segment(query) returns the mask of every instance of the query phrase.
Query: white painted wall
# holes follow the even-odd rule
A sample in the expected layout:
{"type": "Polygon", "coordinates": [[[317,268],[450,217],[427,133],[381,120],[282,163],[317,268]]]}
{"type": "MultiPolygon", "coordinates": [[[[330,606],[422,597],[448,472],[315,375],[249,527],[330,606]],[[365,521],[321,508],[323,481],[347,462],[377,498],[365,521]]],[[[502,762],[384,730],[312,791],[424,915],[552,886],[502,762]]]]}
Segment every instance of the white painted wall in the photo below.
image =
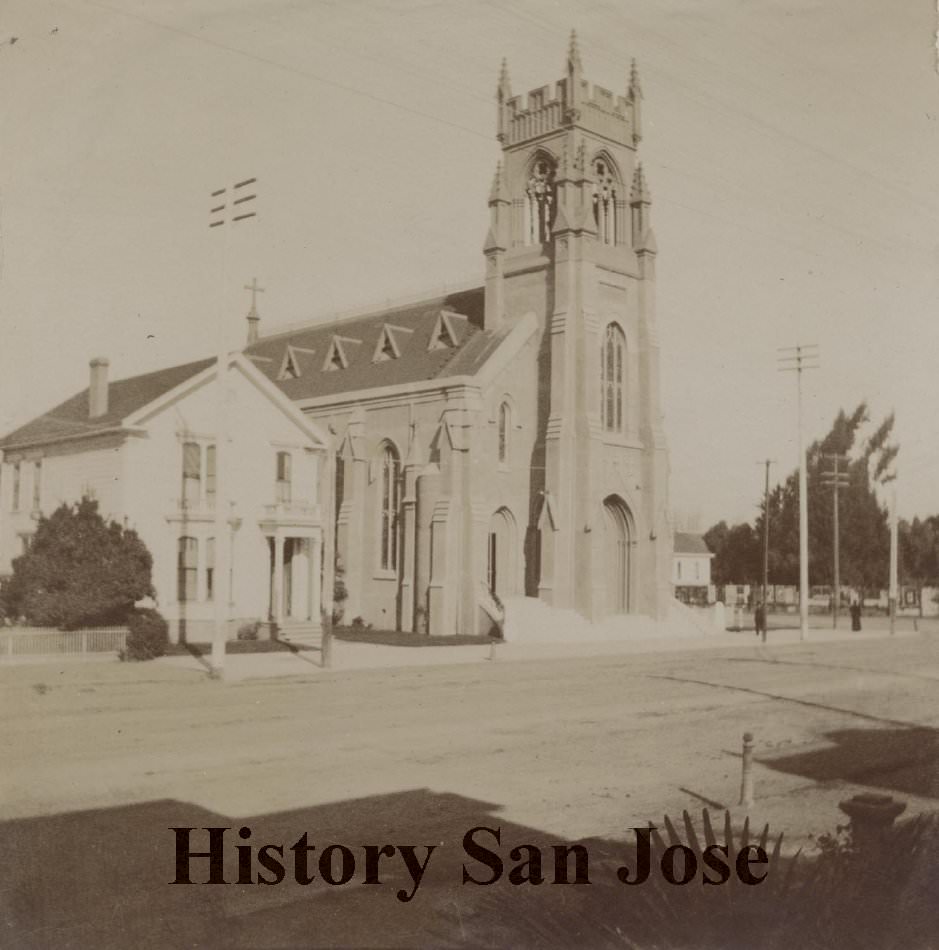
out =
{"type": "Polygon", "coordinates": [[[696,586],[711,585],[711,555],[695,554],[673,553],[672,584],[678,586],[696,586]]]}
{"type": "MultiPolygon", "coordinates": [[[[206,598],[206,541],[215,535],[214,508],[207,505],[181,509],[183,442],[194,441],[203,445],[202,493],[205,497],[204,447],[217,441],[217,388],[214,376],[200,385],[193,384],[169,403],[140,421],[141,434],[62,443],[4,459],[0,476],[0,572],[9,572],[11,559],[21,553],[20,533],[35,530],[35,518],[31,517],[33,459],[42,457],[42,513],[47,515],[62,502],[75,503],[89,487],[99,500],[102,515],[125,523],[138,532],[154,558],[153,576],[158,608],[170,622],[183,618],[198,625],[212,623],[213,603],[206,598]],[[177,599],[177,555],[180,536],[195,537],[199,543],[197,600],[181,605],[177,599]],[[11,513],[13,460],[21,459],[20,511],[11,513]]],[[[231,617],[242,619],[267,619],[270,583],[269,546],[260,525],[266,507],[276,502],[276,454],[286,450],[292,455],[292,500],[294,504],[318,505],[321,452],[310,437],[252,377],[236,365],[227,373],[229,436],[227,457],[223,457],[226,496],[233,501],[231,515],[240,521],[233,542],[231,617]]]]}

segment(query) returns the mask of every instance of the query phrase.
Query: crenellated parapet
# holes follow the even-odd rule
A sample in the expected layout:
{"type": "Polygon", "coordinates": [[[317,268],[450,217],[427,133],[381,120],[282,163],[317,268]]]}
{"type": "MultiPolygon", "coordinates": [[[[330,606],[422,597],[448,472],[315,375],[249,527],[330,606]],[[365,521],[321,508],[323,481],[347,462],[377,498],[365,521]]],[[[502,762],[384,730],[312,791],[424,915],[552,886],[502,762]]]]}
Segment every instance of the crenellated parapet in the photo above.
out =
{"type": "Polygon", "coordinates": [[[635,115],[635,100],[627,95],[617,95],[610,90],[583,80],[578,81],[578,95],[573,95],[570,80],[562,79],[553,86],[544,86],[530,91],[526,97],[516,96],[500,102],[500,127],[503,147],[508,148],[575,126],[622,145],[633,147],[638,133],[635,115]]]}

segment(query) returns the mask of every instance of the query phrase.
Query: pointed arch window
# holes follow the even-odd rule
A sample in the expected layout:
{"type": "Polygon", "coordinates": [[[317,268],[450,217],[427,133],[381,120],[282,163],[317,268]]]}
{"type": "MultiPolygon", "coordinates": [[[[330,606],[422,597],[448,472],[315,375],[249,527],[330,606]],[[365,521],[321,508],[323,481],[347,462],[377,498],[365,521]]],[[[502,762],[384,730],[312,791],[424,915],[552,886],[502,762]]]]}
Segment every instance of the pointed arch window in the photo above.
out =
{"type": "Polygon", "coordinates": [[[380,493],[380,541],[379,564],[382,571],[398,571],[398,524],[400,501],[400,462],[398,454],[392,445],[386,444],[383,449],[380,461],[379,489],[380,493]]]}
{"type": "Polygon", "coordinates": [[[555,211],[556,199],[555,172],[552,164],[547,158],[539,158],[533,163],[526,188],[526,244],[531,245],[550,242],[555,211]]]}
{"type": "Polygon", "coordinates": [[[625,337],[621,328],[616,323],[609,323],[606,328],[601,356],[601,424],[605,431],[619,433],[623,432],[623,410],[625,363],[625,337]]]}
{"type": "Polygon", "coordinates": [[[592,169],[594,181],[593,188],[593,210],[599,243],[610,245],[616,245],[617,221],[617,197],[616,182],[609,162],[602,158],[596,158],[593,163],[592,169]]]}
{"type": "Polygon", "coordinates": [[[498,418],[498,460],[501,465],[506,465],[508,458],[511,421],[511,409],[508,402],[504,401],[499,405],[498,418]]]}

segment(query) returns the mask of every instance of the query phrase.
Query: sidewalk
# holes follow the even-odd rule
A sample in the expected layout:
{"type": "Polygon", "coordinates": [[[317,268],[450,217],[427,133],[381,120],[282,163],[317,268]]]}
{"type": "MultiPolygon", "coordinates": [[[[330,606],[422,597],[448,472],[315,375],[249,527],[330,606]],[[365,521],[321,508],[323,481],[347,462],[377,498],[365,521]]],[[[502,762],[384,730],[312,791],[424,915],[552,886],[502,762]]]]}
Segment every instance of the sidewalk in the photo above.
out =
{"type": "MultiPolygon", "coordinates": [[[[268,677],[328,675],[333,672],[390,668],[408,668],[490,662],[490,647],[486,645],[470,645],[449,647],[391,646],[334,640],[331,670],[321,668],[321,654],[316,650],[226,656],[225,680],[229,682],[268,677]]],[[[496,643],[495,662],[522,662],[534,660],[664,653],[693,650],[726,649],[764,646],[751,629],[708,636],[680,638],[657,637],[616,641],[583,641],[564,643],[496,643]]],[[[855,634],[845,625],[837,630],[811,627],[807,641],[801,641],[799,629],[770,629],[766,647],[841,641],[890,639],[886,626],[872,625],[855,634]]],[[[207,663],[190,656],[174,656],[152,661],[161,666],[207,673],[207,663]]],[[[910,628],[899,629],[894,639],[918,637],[939,631],[939,624],[916,632],[910,628]]]]}

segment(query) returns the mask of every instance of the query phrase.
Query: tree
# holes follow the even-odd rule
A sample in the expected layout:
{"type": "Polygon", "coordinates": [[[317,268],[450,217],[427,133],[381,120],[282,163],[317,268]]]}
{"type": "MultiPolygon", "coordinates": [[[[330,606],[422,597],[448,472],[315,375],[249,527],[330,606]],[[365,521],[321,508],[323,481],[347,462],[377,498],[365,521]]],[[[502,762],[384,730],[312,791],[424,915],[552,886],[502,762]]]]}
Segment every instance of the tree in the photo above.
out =
{"type": "Polygon", "coordinates": [[[62,505],[50,516],[41,518],[28,551],[13,561],[13,573],[4,595],[11,613],[24,616],[31,623],[73,629],[81,626],[124,622],[137,601],[154,594],[151,579],[152,557],[137,534],[114,521],[106,522],[98,512],[98,501],[86,498],[75,505],[62,505]]]}
{"type": "Polygon", "coordinates": [[[721,585],[731,583],[755,583],[761,575],[762,566],[760,541],[751,526],[744,523],[729,527],[722,521],[710,529],[704,536],[705,542],[715,556],[712,563],[712,579],[715,584],[721,585]]]}
{"type": "MultiPolygon", "coordinates": [[[[810,444],[807,454],[810,583],[833,584],[833,492],[822,483],[833,462],[827,456],[838,453],[848,459],[839,470],[849,475],[849,486],[839,492],[840,575],[842,584],[865,588],[886,587],[889,555],[889,534],[886,508],[879,502],[874,487],[890,469],[899,448],[889,442],[894,422],[893,414],[886,417],[863,444],[857,446],[860,427],[869,420],[867,404],[862,402],[850,413],[839,411],[827,436],[810,444]]],[[[769,554],[769,581],[774,584],[799,585],[799,523],[798,470],[794,471],[769,494],[770,549],[769,554]]],[[[745,524],[729,527],[722,521],[704,536],[715,555],[712,570],[716,583],[755,583],[762,577],[763,503],[753,526],[745,524]]]]}
{"type": "Polygon", "coordinates": [[[939,586],[939,514],[921,520],[915,516],[912,522],[900,521],[898,526],[899,558],[902,579],[918,587],[939,586]]]}

